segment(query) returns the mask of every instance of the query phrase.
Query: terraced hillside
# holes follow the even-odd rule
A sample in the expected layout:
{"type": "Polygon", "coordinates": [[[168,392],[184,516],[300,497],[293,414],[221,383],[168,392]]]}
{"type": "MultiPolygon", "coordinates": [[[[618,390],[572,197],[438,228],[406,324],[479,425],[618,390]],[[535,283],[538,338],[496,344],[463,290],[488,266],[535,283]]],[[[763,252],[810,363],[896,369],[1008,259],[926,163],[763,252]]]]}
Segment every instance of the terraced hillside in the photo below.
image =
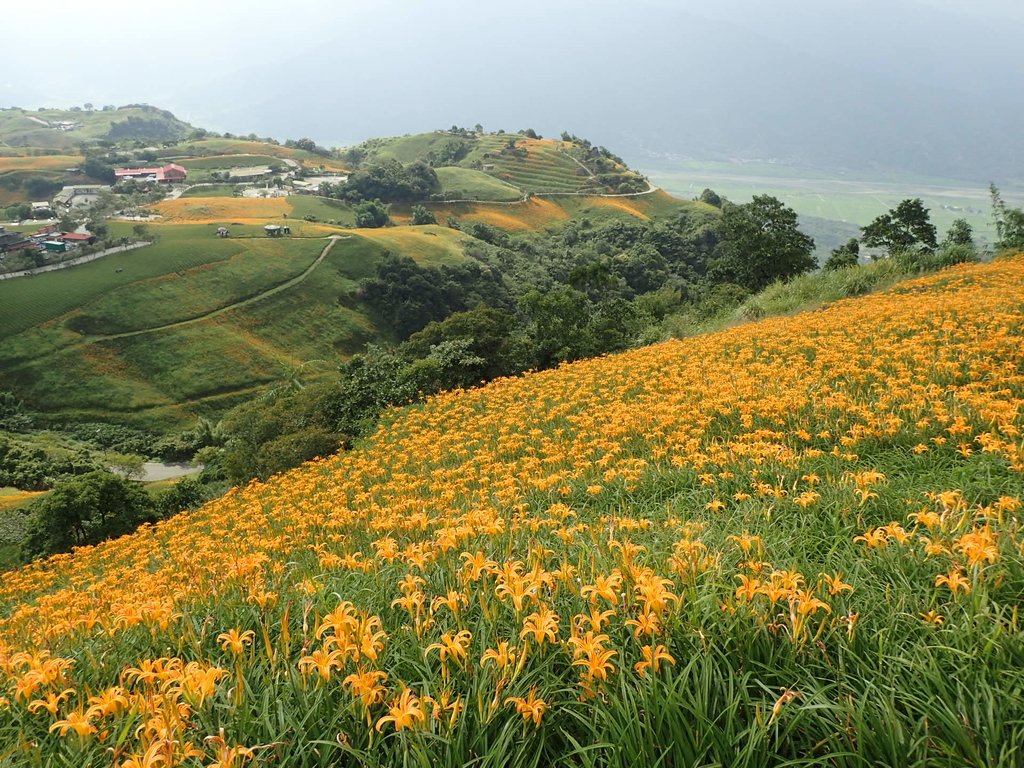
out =
{"type": "MultiPolygon", "coordinates": [[[[453,133],[445,131],[382,139],[373,139],[342,154],[365,164],[390,159],[406,164],[424,160],[439,169],[455,167],[479,171],[519,190],[519,194],[573,194],[589,192],[597,194],[615,192],[610,183],[634,182],[643,190],[648,185],[641,183],[639,175],[631,171],[619,161],[606,158],[602,161],[608,166],[603,175],[588,167],[583,147],[568,141],[531,138],[521,134],[453,133]]],[[[481,200],[504,199],[480,196],[481,200]]],[[[445,193],[449,191],[442,181],[445,193]]]]}
{"type": "Polygon", "coordinates": [[[5,574],[0,593],[0,760],[23,764],[186,765],[190,762],[296,767],[335,765],[697,765],[972,766],[1018,766],[1024,735],[1024,636],[1018,618],[1024,593],[1024,559],[1019,518],[1024,508],[1024,256],[983,265],[963,266],[811,313],[752,324],[443,395],[396,413],[358,450],[299,468],[129,536],[5,574]]]}

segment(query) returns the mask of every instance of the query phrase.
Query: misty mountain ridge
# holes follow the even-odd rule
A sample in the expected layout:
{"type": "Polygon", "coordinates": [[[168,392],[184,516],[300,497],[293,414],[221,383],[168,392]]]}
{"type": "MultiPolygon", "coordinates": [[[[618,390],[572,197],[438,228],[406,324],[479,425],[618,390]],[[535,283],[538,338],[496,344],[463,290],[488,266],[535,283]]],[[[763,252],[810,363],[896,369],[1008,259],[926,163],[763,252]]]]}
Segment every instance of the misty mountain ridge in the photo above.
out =
{"type": "Polygon", "coordinates": [[[310,136],[325,145],[352,145],[370,137],[423,132],[454,123],[517,130],[529,125],[546,136],[569,130],[615,149],[634,166],[655,167],[672,155],[708,160],[760,159],[788,165],[874,174],[886,172],[1009,184],[1024,179],[1024,154],[1017,139],[1024,128],[1024,102],[1010,97],[1024,77],[1014,32],[1023,15],[1015,5],[990,0],[964,8],[938,0],[892,3],[870,0],[842,7],[792,0],[765,6],[734,1],[696,10],[662,0],[625,4],[568,2],[557,7],[526,1],[513,10],[476,6],[471,12],[451,0],[442,0],[428,8],[390,1],[370,7],[326,7],[275,21],[284,36],[320,15],[335,22],[318,27],[316,45],[275,48],[273,66],[267,66],[266,50],[243,33],[260,22],[226,8],[205,9],[209,31],[196,30],[191,19],[161,19],[168,34],[191,34],[194,45],[172,68],[125,68],[124,53],[98,48],[80,68],[0,85],[0,103],[30,106],[61,100],[122,103],[143,100],[170,106],[194,124],[239,134],[310,136]],[[222,16],[235,30],[229,45],[211,39],[222,16]]]}

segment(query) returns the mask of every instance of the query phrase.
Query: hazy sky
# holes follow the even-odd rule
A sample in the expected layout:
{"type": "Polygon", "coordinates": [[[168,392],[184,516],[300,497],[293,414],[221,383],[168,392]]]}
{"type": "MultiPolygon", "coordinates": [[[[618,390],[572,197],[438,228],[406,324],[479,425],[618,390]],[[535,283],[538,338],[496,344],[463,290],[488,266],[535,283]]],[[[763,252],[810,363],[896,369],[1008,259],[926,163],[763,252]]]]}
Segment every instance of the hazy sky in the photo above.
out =
{"type": "MultiPolygon", "coordinates": [[[[706,155],[780,159],[819,164],[890,166],[902,162],[911,169],[931,172],[937,156],[949,158],[951,174],[982,165],[985,174],[999,164],[991,148],[1024,128],[1024,106],[1018,96],[1024,68],[1017,37],[1024,24],[1024,3],[1019,0],[644,0],[497,3],[486,0],[296,0],[283,4],[215,0],[58,2],[2,4],[2,26],[27,33],[7,36],[0,72],[0,105],[29,107],[144,102],[167,108],[191,122],[216,130],[294,138],[308,136],[335,145],[456,124],[556,132],[566,129],[608,145],[627,156],[706,155]],[[874,147],[892,144],[891,151],[872,156],[874,147]]],[[[1008,158],[1008,167],[1024,167],[1024,158],[1008,158]]]]}

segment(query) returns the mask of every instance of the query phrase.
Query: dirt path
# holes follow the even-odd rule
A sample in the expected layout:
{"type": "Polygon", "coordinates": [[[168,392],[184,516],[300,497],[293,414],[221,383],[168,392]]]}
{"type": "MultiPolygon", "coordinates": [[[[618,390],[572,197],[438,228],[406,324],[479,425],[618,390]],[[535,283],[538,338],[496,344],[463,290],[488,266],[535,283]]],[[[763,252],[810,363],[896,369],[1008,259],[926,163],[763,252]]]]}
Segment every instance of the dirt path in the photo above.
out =
{"type": "Polygon", "coordinates": [[[114,334],[91,336],[57,348],[12,367],[12,371],[18,370],[24,367],[37,364],[48,357],[100,342],[131,337],[190,326],[217,317],[233,310],[253,304],[289,289],[304,281],[324,259],[338,240],[352,237],[332,235],[316,259],[301,273],[261,293],[243,300],[224,306],[202,315],[168,324],[114,334]]]}
{"type": "MultiPolygon", "coordinates": [[[[289,289],[302,282],[309,276],[324,259],[339,239],[349,239],[346,237],[332,235],[317,258],[300,274],[261,293],[243,300],[222,307],[205,314],[184,320],[158,326],[115,334],[90,337],[78,343],[86,344],[132,337],[161,331],[172,330],[196,324],[217,317],[226,313],[258,302],[289,289]]],[[[71,348],[63,346],[62,351],[71,348]]]]}

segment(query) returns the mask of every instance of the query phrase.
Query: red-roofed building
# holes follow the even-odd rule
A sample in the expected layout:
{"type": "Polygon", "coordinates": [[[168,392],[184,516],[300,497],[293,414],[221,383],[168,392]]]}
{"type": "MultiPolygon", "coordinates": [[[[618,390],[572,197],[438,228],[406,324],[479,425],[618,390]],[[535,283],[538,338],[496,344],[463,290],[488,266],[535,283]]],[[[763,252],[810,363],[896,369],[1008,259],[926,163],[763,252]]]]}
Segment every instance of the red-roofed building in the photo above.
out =
{"type": "Polygon", "coordinates": [[[73,245],[77,246],[82,245],[90,245],[96,242],[96,236],[92,234],[88,233],[69,232],[60,234],[60,239],[69,245],[73,245]]]}
{"type": "Polygon", "coordinates": [[[161,183],[185,182],[187,175],[187,170],[182,166],[174,163],[157,168],[127,168],[115,170],[115,177],[119,180],[131,178],[143,180],[151,180],[161,183]]]}

